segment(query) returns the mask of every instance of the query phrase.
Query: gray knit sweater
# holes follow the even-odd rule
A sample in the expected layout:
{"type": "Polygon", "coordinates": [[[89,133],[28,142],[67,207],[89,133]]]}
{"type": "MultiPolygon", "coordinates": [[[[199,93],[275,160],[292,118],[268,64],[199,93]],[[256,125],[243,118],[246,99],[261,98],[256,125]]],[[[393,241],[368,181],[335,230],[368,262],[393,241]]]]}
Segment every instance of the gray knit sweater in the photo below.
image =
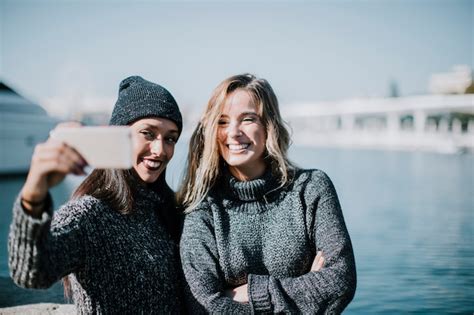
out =
{"type": "Polygon", "coordinates": [[[180,273],[177,244],[173,241],[163,223],[162,211],[170,211],[168,202],[155,192],[143,187],[135,190],[134,199],[134,210],[132,214],[124,215],[109,207],[106,203],[91,196],[85,196],[64,205],[52,216],[52,206],[40,219],[36,219],[24,212],[19,199],[14,203],[13,216],[9,238],[9,265],[12,278],[20,286],[27,288],[47,288],[69,273],[73,291],[73,299],[79,314],[129,314],[180,313],[180,273]]]}
{"type": "Polygon", "coordinates": [[[328,176],[320,170],[297,170],[291,185],[281,189],[268,171],[262,178],[241,183],[229,174],[224,175],[197,209],[186,216],[180,246],[182,264],[189,290],[189,306],[194,312],[227,313],[264,313],[268,312],[303,313],[341,313],[354,296],[356,285],[355,263],[351,242],[345,224],[336,192],[328,176]],[[225,289],[248,283],[249,304],[235,302],[223,294],[225,289]],[[317,272],[309,272],[317,250],[322,250],[325,258],[325,267],[317,272]]]}

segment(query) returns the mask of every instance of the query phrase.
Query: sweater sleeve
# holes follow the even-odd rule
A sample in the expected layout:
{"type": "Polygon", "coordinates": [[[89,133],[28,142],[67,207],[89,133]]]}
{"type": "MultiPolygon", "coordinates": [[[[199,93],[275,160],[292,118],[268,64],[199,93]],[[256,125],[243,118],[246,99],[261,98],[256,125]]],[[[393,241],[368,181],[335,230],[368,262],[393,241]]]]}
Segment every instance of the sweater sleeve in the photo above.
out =
{"type": "Polygon", "coordinates": [[[225,281],[219,266],[217,247],[214,231],[212,216],[210,213],[204,210],[196,210],[186,216],[180,245],[182,265],[187,284],[187,302],[189,311],[194,314],[210,313],[217,314],[240,313],[250,313],[250,308],[248,304],[240,303],[234,301],[230,298],[225,296],[225,281]]]}
{"type": "Polygon", "coordinates": [[[325,266],[319,272],[309,272],[298,277],[278,279],[272,276],[249,274],[248,279],[248,290],[250,303],[254,312],[265,312],[272,311],[275,313],[284,312],[340,314],[352,299],[355,293],[356,283],[356,277],[355,262],[351,243],[337,196],[330,180],[326,176],[323,198],[314,200],[314,204],[309,206],[316,217],[313,229],[313,236],[315,241],[316,251],[321,250],[325,259],[325,266]]]}
{"type": "Polygon", "coordinates": [[[83,232],[80,228],[80,219],[68,206],[64,206],[53,215],[51,198],[48,194],[48,209],[43,213],[41,218],[35,218],[24,211],[19,196],[13,205],[13,218],[10,228],[8,247],[9,251],[9,266],[11,277],[17,285],[26,288],[47,288],[66,275],[70,273],[82,263],[85,255],[83,243],[83,232]]]}

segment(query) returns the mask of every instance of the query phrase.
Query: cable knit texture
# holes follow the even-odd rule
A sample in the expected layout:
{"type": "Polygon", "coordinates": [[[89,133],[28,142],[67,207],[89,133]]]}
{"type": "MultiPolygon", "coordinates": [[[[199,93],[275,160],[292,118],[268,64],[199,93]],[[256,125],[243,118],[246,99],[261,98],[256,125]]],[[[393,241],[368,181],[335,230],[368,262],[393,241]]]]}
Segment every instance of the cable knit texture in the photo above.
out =
{"type": "Polygon", "coordinates": [[[351,243],[334,186],[328,176],[320,170],[297,170],[291,184],[284,188],[278,188],[278,184],[269,171],[262,178],[245,182],[239,182],[227,172],[214,187],[198,208],[186,216],[181,241],[181,259],[189,291],[189,306],[194,312],[227,313],[287,313],[340,314],[354,296],[356,285],[355,262],[351,243]],[[237,303],[223,294],[226,289],[248,283],[249,303],[237,303]],[[319,272],[309,272],[317,250],[322,250],[325,258],[325,266],[319,272]]]}
{"type": "Polygon", "coordinates": [[[67,274],[72,283],[73,299],[79,314],[127,314],[180,313],[180,273],[177,244],[171,237],[164,225],[163,211],[174,211],[169,202],[153,191],[144,187],[136,187],[134,195],[134,210],[132,214],[124,215],[109,207],[106,203],[91,196],[85,196],[64,205],[53,216],[51,201],[48,209],[39,220],[25,213],[18,197],[13,208],[13,221],[11,225],[9,239],[9,264],[11,276],[19,286],[27,288],[47,288],[67,274]]]}

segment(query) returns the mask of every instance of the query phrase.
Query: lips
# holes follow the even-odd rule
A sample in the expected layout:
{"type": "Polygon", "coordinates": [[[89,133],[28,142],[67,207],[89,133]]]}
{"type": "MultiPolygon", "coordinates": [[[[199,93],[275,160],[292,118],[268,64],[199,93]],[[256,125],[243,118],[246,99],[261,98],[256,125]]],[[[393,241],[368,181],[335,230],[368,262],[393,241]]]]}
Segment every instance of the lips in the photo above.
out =
{"type": "Polygon", "coordinates": [[[245,144],[228,144],[227,147],[228,147],[230,151],[239,151],[247,149],[250,145],[249,143],[245,144]]]}
{"type": "Polygon", "coordinates": [[[146,159],[143,159],[143,163],[146,168],[153,171],[158,170],[162,164],[162,161],[146,159]]]}

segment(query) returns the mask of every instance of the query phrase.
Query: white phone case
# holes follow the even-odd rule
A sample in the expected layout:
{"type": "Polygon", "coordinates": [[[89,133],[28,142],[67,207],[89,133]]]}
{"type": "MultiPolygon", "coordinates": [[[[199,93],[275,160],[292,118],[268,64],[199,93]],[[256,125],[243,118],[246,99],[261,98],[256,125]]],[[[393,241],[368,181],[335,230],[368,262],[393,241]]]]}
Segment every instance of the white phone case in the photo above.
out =
{"type": "Polygon", "coordinates": [[[112,168],[119,169],[128,169],[132,167],[132,141],[129,127],[123,126],[105,126],[101,127],[89,127],[67,128],[55,129],[49,134],[52,138],[63,141],[68,145],[72,147],[81,154],[91,167],[101,169],[108,169],[112,168]]]}

